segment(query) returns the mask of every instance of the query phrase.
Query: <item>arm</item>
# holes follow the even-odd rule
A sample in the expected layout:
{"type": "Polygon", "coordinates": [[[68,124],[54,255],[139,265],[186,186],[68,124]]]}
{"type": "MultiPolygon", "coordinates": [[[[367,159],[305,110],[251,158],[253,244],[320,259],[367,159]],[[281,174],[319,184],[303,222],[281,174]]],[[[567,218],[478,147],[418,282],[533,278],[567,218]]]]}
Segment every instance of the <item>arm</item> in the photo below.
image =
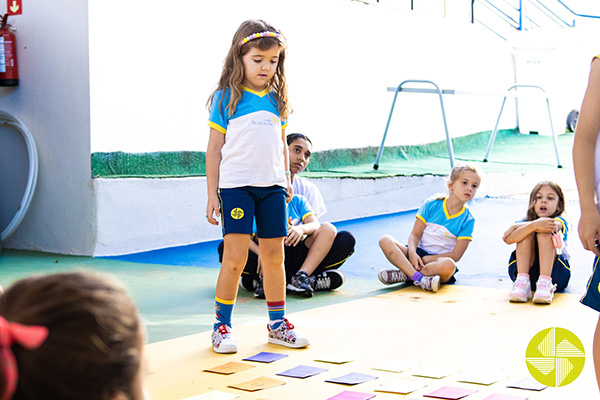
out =
{"type": "Polygon", "coordinates": [[[284,169],[289,173],[284,177],[286,177],[287,189],[286,187],[287,193],[287,201],[289,202],[293,195],[293,190],[291,180],[290,168],[289,159],[289,151],[286,138],[285,132],[285,128],[282,128],[283,155],[284,157],[284,169]]]}
{"type": "Polygon", "coordinates": [[[552,218],[547,218],[543,217],[536,220],[519,223],[513,225],[504,233],[503,240],[508,244],[517,243],[522,241],[528,236],[535,232],[551,233],[557,231],[557,221],[552,218]]]}
{"type": "Polygon", "coordinates": [[[206,211],[207,221],[214,225],[218,225],[218,220],[214,217],[220,217],[220,206],[218,197],[219,167],[221,160],[221,150],[225,142],[225,134],[222,133],[210,127],[209,140],[206,155],[207,194],[208,198],[206,211]]]}
{"type": "Polygon", "coordinates": [[[318,220],[314,214],[310,214],[305,218],[303,219],[303,223],[295,226],[290,226],[288,236],[285,240],[285,245],[290,246],[296,246],[302,239],[305,235],[310,236],[321,226],[318,220]]]}
{"type": "Polygon", "coordinates": [[[581,215],[578,228],[580,238],[584,248],[591,251],[600,257],[600,250],[594,245],[600,234],[600,215],[597,208],[595,196],[595,183],[594,174],[596,141],[600,130],[600,120],[598,116],[600,112],[600,60],[595,59],[592,64],[588,85],[584,98],[576,129],[573,147],[573,159],[576,182],[579,196],[581,215]]]}
{"type": "Polygon", "coordinates": [[[416,270],[420,271],[424,264],[423,260],[417,255],[416,250],[420,241],[423,232],[426,225],[421,219],[417,218],[414,225],[409,237],[407,245],[408,251],[408,258],[411,263],[416,270]]]}

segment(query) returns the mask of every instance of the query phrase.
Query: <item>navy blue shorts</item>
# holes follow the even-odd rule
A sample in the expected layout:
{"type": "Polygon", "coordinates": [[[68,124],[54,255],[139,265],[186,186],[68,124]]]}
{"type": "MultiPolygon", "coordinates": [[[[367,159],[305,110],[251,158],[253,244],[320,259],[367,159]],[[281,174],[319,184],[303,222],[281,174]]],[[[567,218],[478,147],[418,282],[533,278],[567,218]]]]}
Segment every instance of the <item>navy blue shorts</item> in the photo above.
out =
{"type": "MultiPolygon", "coordinates": [[[[551,277],[553,283],[557,284],[557,292],[563,291],[567,287],[571,275],[569,262],[561,255],[558,255],[552,269],[551,277]]],[[[539,260],[537,253],[529,272],[532,291],[535,291],[537,282],[540,274],[539,260]]],[[[516,250],[511,253],[508,268],[508,274],[512,281],[515,281],[518,273],[517,269],[516,254],[516,250]]]]}
{"type": "MultiPolygon", "coordinates": [[[[417,247],[416,252],[418,256],[422,258],[429,255],[433,255],[419,247],[417,247]]],[[[458,272],[458,267],[456,267],[456,269],[454,273],[450,278],[448,281],[441,283],[448,284],[452,284],[456,282],[455,274],[458,272]]]]}
{"type": "Polygon", "coordinates": [[[600,269],[596,267],[598,267],[599,258],[595,256],[592,275],[589,280],[586,288],[586,292],[580,301],[581,303],[590,307],[596,310],[596,311],[600,311],[600,269]]]}
{"type": "Polygon", "coordinates": [[[220,189],[219,193],[223,236],[233,233],[251,235],[253,231],[253,224],[256,219],[256,233],[259,238],[277,238],[287,236],[287,222],[286,191],[282,186],[256,187],[246,186],[237,188],[220,189]]]}

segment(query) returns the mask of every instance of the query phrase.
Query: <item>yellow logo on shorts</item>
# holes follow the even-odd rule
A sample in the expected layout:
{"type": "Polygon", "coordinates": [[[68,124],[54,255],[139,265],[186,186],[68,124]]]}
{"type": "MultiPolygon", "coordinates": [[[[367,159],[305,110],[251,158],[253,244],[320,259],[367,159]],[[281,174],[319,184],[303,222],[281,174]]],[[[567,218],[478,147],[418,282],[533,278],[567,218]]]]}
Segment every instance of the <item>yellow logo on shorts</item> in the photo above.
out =
{"type": "Polygon", "coordinates": [[[526,364],[531,375],[540,383],[547,386],[555,387],[564,386],[574,381],[579,376],[583,369],[585,361],[585,354],[583,345],[577,336],[568,330],[562,328],[555,327],[542,330],[533,337],[526,350],[526,364]]]}
{"type": "Polygon", "coordinates": [[[243,218],[244,214],[244,211],[240,208],[234,208],[231,212],[231,217],[234,219],[239,219],[243,218]]]}

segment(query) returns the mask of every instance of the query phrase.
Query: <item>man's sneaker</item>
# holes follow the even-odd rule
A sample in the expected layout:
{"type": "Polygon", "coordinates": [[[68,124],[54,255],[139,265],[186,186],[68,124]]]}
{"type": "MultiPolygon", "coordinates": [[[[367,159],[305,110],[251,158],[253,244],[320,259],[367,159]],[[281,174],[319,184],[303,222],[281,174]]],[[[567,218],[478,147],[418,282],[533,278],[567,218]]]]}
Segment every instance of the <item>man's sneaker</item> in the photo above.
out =
{"type": "Polygon", "coordinates": [[[248,291],[254,291],[258,285],[258,281],[254,279],[247,274],[243,273],[240,278],[239,282],[239,286],[244,289],[248,291]]]}
{"type": "Polygon", "coordinates": [[[533,303],[538,304],[551,304],[557,285],[552,283],[550,280],[544,279],[539,279],[536,285],[536,289],[535,293],[533,297],[533,303]]]}
{"type": "Polygon", "coordinates": [[[267,324],[268,332],[268,342],[274,344],[280,345],[292,348],[300,348],[307,347],[310,343],[308,339],[294,329],[294,326],[286,319],[285,319],[277,329],[272,329],[269,324],[267,324]]]}
{"type": "Polygon", "coordinates": [[[378,272],[378,277],[381,282],[387,285],[404,282],[408,279],[407,275],[399,269],[383,269],[378,272]]]}
{"type": "Polygon", "coordinates": [[[254,297],[256,298],[265,299],[264,288],[263,283],[263,279],[261,276],[257,282],[256,287],[254,291],[254,297]]]}
{"type": "Polygon", "coordinates": [[[343,273],[337,270],[329,270],[315,276],[310,277],[310,281],[312,288],[316,291],[329,291],[337,289],[345,283],[345,277],[343,273]]]}
{"type": "Polygon", "coordinates": [[[513,287],[510,293],[509,300],[511,302],[524,303],[532,298],[531,285],[529,277],[523,276],[517,276],[517,278],[514,282],[513,287]]]}
{"type": "Polygon", "coordinates": [[[414,281],[414,284],[420,286],[423,290],[427,291],[436,292],[439,290],[440,281],[440,277],[439,275],[436,275],[432,276],[424,276],[419,280],[421,281],[414,281]]]}
{"type": "Polygon", "coordinates": [[[237,348],[237,344],[233,336],[231,329],[228,325],[222,324],[217,327],[212,334],[212,338],[213,350],[217,353],[236,353],[238,349],[237,348]]]}
{"type": "Polygon", "coordinates": [[[304,271],[298,271],[294,276],[292,276],[291,281],[287,286],[287,290],[301,295],[305,297],[313,297],[313,289],[310,284],[308,274],[304,271]]]}

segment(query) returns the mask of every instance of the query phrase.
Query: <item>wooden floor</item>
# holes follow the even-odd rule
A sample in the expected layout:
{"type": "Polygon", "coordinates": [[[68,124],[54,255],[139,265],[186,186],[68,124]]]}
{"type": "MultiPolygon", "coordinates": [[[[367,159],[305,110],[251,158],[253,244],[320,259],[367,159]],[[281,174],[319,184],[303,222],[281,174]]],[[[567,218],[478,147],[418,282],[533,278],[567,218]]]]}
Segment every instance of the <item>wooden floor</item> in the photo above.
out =
{"type": "Polygon", "coordinates": [[[287,314],[292,323],[312,341],[309,349],[295,350],[267,344],[266,318],[233,326],[240,352],[232,355],[218,355],[213,352],[210,343],[210,331],[147,345],[149,368],[148,383],[154,400],[178,400],[210,392],[214,390],[237,395],[239,399],[327,399],[346,390],[375,394],[377,399],[427,399],[422,396],[444,386],[470,388],[478,391],[464,398],[468,400],[482,400],[496,392],[531,399],[591,399],[598,398],[591,353],[592,338],[598,316],[596,312],[580,304],[578,294],[557,294],[552,305],[514,304],[507,302],[508,289],[492,289],[454,285],[442,287],[437,294],[426,293],[416,286],[357,300],[312,309],[296,313],[290,308],[287,314]],[[529,376],[525,360],[525,348],[536,333],[550,327],[565,328],[576,334],[585,346],[586,363],[581,375],[570,385],[536,391],[507,388],[506,386],[529,376]],[[227,387],[254,379],[263,376],[285,382],[283,386],[252,392],[227,387]],[[375,392],[380,386],[398,380],[411,380],[426,386],[407,395],[375,392]],[[299,365],[307,365],[329,369],[323,373],[303,379],[284,377],[275,375],[299,365]],[[377,376],[375,380],[353,386],[330,383],[324,381],[353,372],[377,376]],[[253,365],[251,369],[229,375],[221,375],[203,371],[232,361],[253,365]],[[246,357],[265,351],[287,354],[286,358],[267,364],[242,361],[246,357]],[[475,374],[488,373],[500,379],[491,385],[462,383],[458,381],[475,374]],[[392,360],[414,366],[400,373],[373,370],[392,360]],[[449,375],[440,379],[418,377],[411,375],[430,368],[446,369],[449,375]],[[314,361],[336,354],[344,354],[355,360],[342,365],[314,361]]]}

